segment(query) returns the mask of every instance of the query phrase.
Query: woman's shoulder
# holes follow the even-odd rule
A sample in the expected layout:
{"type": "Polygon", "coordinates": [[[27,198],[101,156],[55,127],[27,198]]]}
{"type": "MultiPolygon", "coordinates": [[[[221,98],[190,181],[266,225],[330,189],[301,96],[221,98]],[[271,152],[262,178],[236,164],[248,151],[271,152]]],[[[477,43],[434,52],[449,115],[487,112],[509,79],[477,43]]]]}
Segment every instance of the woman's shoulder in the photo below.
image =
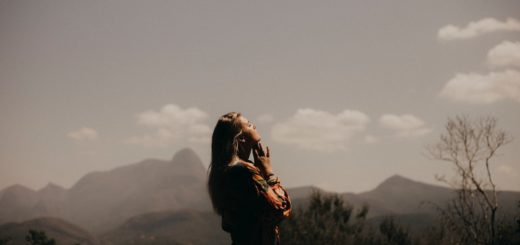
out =
{"type": "Polygon", "coordinates": [[[248,161],[240,160],[235,163],[229,166],[228,167],[228,171],[232,173],[241,174],[254,174],[259,173],[259,170],[252,162],[248,161]]]}

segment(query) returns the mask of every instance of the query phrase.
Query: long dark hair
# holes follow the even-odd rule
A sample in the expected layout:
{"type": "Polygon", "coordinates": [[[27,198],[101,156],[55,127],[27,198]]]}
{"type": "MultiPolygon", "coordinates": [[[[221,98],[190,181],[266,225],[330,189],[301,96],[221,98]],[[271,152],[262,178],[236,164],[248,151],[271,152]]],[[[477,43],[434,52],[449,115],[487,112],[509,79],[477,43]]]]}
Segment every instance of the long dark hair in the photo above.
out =
{"type": "Polygon", "coordinates": [[[238,151],[238,141],[237,137],[242,133],[240,122],[238,118],[242,115],[237,112],[229,112],[219,118],[212,135],[211,154],[211,162],[208,169],[209,173],[208,182],[208,189],[214,211],[221,216],[223,208],[223,194],[222,175],[225,168],[237,155],[238,151]]]}

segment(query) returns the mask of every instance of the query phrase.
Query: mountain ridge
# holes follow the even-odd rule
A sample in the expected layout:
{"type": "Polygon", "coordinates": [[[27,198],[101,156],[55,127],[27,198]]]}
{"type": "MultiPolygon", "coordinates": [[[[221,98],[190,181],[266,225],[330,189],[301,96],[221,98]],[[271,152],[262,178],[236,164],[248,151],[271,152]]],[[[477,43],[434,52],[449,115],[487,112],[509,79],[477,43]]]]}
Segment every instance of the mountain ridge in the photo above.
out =
{"type": "MultiPolygon", "coordinates": [[[[151,158],[105,171],[97,171],[86,174],[69,189],[50,183],[36,191],[19,184],[13,185],[0,191],[0,223],[14,221],[19,222],[44,215],[57,217],[79,225],[94,234],[98,235],[119,227],[133,217],[148,213],[172,212],[188,209],[204,212],[212,209],[206,187],[207,171],[198,156],[192,149],[184,148],[175,153],[170,160],[164,160],[151,158]]],[[[370,206],[369,217],[393,214],[432,214],[433,210],[424,206],[425,202],[446,203],[455,193],[449,188],[425,183],[399,175],[394,174],[377,185],[374,189],[360,193],[342,192],[341,193],[328,191],[313,185],[287,188],[295,208],[304,206],[308,204],[310,194],[317,191],[326,194],[337,194],[347,203],[355,207],[370,206]]],[[[516,205],[515,201],[520,199],[520,192],[498,192],[504,210],[513,210],[516,205]]],[[[195,217],[207,217],[204,213],[195,217]]]]}
{"type": "Polygon", "coordinates": [[[53,184],[49,184],[37,191],[19,184],[11,186],[1,191],[3,193],[0,199],[0,223],[14,221],[18,222],[43,215],[58,217],[80,225],[95,233],[113,228],[130,217],[146,212],[181,209],[188,207],[200,210],[210,209],[210,203],[208,195],[199,195],[206,191],[205,181],[206,175],[206,170],[199,157],[192,149],[184,148],[175,153],[170,160],[163,160],[150,158],[135,163],[117,167],[106,171],[97,171],[88,173],[81,178],[68,190],[53,184]]]}

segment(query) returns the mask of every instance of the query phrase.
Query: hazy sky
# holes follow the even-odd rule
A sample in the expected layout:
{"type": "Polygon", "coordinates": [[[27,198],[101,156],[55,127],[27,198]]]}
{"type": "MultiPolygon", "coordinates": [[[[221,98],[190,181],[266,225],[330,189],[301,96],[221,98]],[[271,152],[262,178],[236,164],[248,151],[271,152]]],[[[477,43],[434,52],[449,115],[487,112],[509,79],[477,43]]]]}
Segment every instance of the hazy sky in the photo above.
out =
{"type": "Polygon", "coordinates": [[[520,190],[520,44],[520,1],[437,0],[363,1],[48,1],[0,0],[0,189],[16,183],[38,189],[52,182],[68,188],[86,173],[134,163],[147,158],[170,159],[177,150],[189,145],[199,154],[207,167],[209,159],[209,137],[218,117],[229,111],[239,111],[256,124],[265,144],[271,148],[273,166],[285,186],[315,185],[331,191],[365,191],[373,188],[384,179],[395,174],[434,184],[434,174],[450,173],[451,168],[448,164],[427,159],[424,155],[426,145],[435,143],[448,117],[464,114],[474,117],[490,115],[498,118],[500,126],[514,137],[515,141],[503,148],[493,167],[499,189],[520,190]]]}

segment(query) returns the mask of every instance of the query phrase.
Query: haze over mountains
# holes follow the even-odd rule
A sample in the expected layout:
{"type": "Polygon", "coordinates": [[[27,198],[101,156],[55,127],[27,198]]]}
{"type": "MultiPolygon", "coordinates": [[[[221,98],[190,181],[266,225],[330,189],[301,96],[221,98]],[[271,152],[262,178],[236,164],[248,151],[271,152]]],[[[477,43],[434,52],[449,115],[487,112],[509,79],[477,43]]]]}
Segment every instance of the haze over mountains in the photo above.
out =
{"type": "Polygon", "coordinates": [[[189,207],[196,210],[206,210],[210,208],[205,186],[206,171],[198,156],[190,149],[185,149],[176,153],[171,161],[166,161],[155,159],[150,159],[104,172],[95,172],[87,174],[68,190],[51,184],[41,190],[35,191],[20,185],[14,185],[3,190],[0,199],[0,223],[11,221],[21,221],[40,216],[55,216],[78,224],[95,233],[105,231],[118,225],[127,219],[135,215],[154,211],[173,210],[189,207]]]}
{"type": "MultiPolygon", "coordinates": [[[[126,244],[130,243],[147,244],[224,244],[229,243],[227,234],[220,230],[220,218],[212,213],[210,202],[206,189],[206,170],[199,157],[190,149],[183,149],[176,153],[170,161],[150,159],[104,172],[95,172],[87,174],[68,190],[51,183],[37,192],[21,185],[14,185],[0,191],[0,225],[0,237],[10,235],[23,244],[23,230],[29,227],[46,227],[58,232],[51,233],[59,240],[68,241],[82,241],[86,244],[126,244]]],[[[423,203],[432,202],[441,205],[453,197],[453,191],[448,188],[425,184],[396,175],[384,181],[373,190],[361,193],[340,193],[343,199],[354,206],[369,205],[369,218],[376,218],[383,215],[400,215],[407,218],[413,223],[433,216],[433,209],[423,203]]],[[[499,196],[502,214],[514,214],[517,210],[516,206],[520,198],[520,192],[501,192],[499,196]]],[[[295,207],[305,206],[311,193],[316,190],[326,191],[310,186],[287,189],[295,207]]]]}

